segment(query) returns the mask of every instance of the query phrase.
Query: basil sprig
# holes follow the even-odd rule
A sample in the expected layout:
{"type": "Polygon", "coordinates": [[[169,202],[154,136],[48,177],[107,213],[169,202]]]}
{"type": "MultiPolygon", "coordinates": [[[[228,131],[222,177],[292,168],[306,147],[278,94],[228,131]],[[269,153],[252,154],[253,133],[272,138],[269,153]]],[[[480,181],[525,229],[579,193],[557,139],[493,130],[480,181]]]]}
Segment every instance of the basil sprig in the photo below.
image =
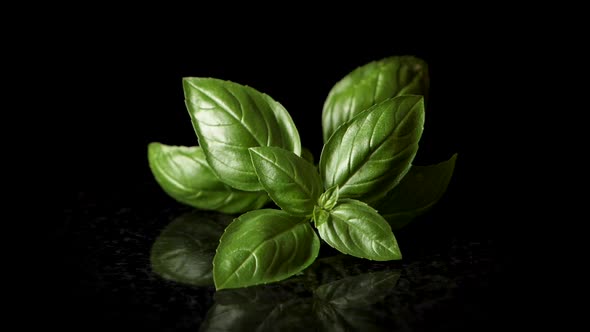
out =
{"type": "MultiPolygon", "coordinates": [[[[233,220],[222,234],[215,233],[212,237],[219,240],[213,260],[213,280],[217,289],[237,288],[283,280],[303,271],[317,258],[320,247],[319,237],[332,247],[345,254],[376,261],[400,260],[402,255],[392,229],[399,229],[416,217],[424,213],[440,199],[448,186],[454,169],[456,155],[446,162],[429,166],[414,166],[413,162],[424,127],[425,113],[424,97],[428,94],[429,82],[426,62],[414,57],[389,57],[357,68],[334,86],[324,105],[322,120],[325,143],[317,166],[309,152],[301,147],[299,133],[287,111],[278,102],[250,87],[211,78],[184,78],[184,88],[186,103],[199,143],[199,147],[180,147],[151,143],[148,150],[149,164],[156,180],[167,194],[180,202],[201,209],[241,215],[233,220]],[[263,208],[271,199],[279,209],[263,208]]],[[[154,270],[165,276],[182,282],[195,284],[210,277],[195,267],[182,268],[179,260],[188,261],[191,251],[177,252],[174,246],[183,235],[173,229],[164,234],[153,251],[154,270]]],[[[191,223],[186,234],[192,234],[199,228],[191,223]]]]}

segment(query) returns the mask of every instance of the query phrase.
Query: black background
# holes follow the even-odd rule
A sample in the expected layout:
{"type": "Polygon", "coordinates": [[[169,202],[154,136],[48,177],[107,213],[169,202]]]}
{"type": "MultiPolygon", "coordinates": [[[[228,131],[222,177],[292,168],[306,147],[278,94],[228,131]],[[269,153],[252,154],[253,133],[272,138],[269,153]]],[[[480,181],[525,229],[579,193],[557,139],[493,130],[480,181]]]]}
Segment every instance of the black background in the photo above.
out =
{"type": "MultiPolygon", "coordinates": [[[[270,95],[286,107],[299,129],[303,143],[318,157],[321,150],[321,112],[324,100],[333,84],[357,66],[388,56],[409,54],[421,57],[429,63],[431,78],[431,99],[427,113],[426,128],[417,162],[424,164],[441,161],[457,151],[465,170],[475,175],[475,169],[493,146],[492,138],[487,136],[497,123],[497,84],[510,69],[501,57],[512,57],[512,53],[487,39],[473,40],[450,34],[439,40],[431,36],[400,37],[360,36],[346,38],[346,34],[295,35],[278,39],[267,36],[263,32],[206,36],[195,35],[192,41],[182,34],[138,34],[124,30],[116,33],[96,33],[80,41],[68,40],[63,43],[72,43],[55,55],[55,73],[49,81],[57,84],[61,112],[56,113],[59,148],[56,152],[62,161],[64,191],[127,191],[152,181],[146,164],[146,145],[152,141],[180,145],[193,145],[197,143],[183,100],[181,78],[185,76],[215,77],[249,85],[270,95]]],[[[477,181],[488,181],[487,177],[481,176],[477,181]]]]}
{"type": "MultiPolygon", "coordinates": [[[[145,206],[177,206],[159,188],[151,176],[147,162],[147,143],[154,141],[176,145],[196,145],[197,141],[184,104],[181,79],[186,76],[216,77],[251,86],[270,95],[289,111],[299,130],[303,144],[319,158],[321,147],[321,113],[324,100],[333,84],[353,69],[370,61],[393,55],[415,55],[427,61],[430,67],[431,93],[427,111],[425,129],[416,163],[425,165],[448,159],[455,152],[459,153],[455,174],[447,194],[437,209],[438,220],[428,220],[421,224],[422,243],[436,247],[438,238],[457,236],[493,244],[495,261],[501,270],[478,303],[484,303],[482,325],[494,319],[502,321],[514,316],[520,300],[518,279],[508,272],[516,260],[517,232],[507,232],[497,224],[506,214],[499,206],[510,206],[509,193],[497,195],[498,190],[506,192],[501,180],[504,166],[494,156],[506,140],[500,133],[498,110],[507,101],[498,99],[498,90],[518,65],[519,54],[499,37],[482,31],[468,31],[459,27],[399,34],[395,26],[384,23],[373,29],[334,26],[311,32],[296,28],[290,32],[281,31],[271,37],[272,25],[229,27],[225,33],[216,25],[203,24],[189,29],[165,29],[163,23],[153,28],[117,25],[108,29],[84,29],[82,37],[63,31],[47,36],[52,42],[43,59],[49,69],[47,82],[55,92],[49,96],[57,111],[51,114],[52,148],[46,157],[53,162],[45,170],[55,182],[58,205],[63,211],[63,217],[44,225],[55,249],[49,252],[59,257],[51,266],[56,272],[49,278],[56,285],[50,298],[66,303],[64,308],[84,313],[83,317],[99,317],[103,308],[92,296],[81,299],[71,294],[80,291],[80,286],[73,292],[80,270],[76,265],[84,255],[69,252],[77,238],[69,229],[77,222],[89,222],[74,217],[84,210],[109,211],[119,208],[141,209],[145,206]]],[[[96,287],[91,284],[84,286],[85,291],[96,287]]]]}

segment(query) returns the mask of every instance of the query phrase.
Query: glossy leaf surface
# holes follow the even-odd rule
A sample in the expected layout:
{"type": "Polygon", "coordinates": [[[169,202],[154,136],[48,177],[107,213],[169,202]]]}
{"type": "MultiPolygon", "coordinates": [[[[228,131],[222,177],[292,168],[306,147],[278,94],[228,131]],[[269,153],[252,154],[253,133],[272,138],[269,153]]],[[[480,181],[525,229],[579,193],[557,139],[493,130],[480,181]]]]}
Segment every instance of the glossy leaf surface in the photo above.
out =
{"type": "Polygon", "coordinates": [[[404,95],[422,95],[427,97],[429,85],[428,66],[423,60],[412,56],[395,56],[369,63],[356,69],[347,75],[332,88],[324,104],[322,120],[324,143],[328,140],[338,127],[345,123],[361,112],[389,98],[404,95]]]}
{"type": "Polygon", "coordinates": [[[319,174],[317,170],[311,163],[289,151],[280,148],[272,147],[259,147],[250,149],[251,159],[260,182],[274,202],[283,210],[293,215],[303,216],[310,215],[322,191],[322,186],[319,174]]]}
{"type": "Polygon", "coordinates": [[[217,289],[244,287],[277,281],[285,279],[301,271],[311,264],[318,255],[320,243],[314,231],[306,218],[293,216],[281,210],[264,209],[249,212],[236,219],[225,231],[220,241],[214,260],[214,280],[217,289]]]}
{"type": "Polygon", "coordinates": [[[237,189],[248,191],[256,191],[264,189],[259,182],[250,159],[248,148],[262,146],[277,146],[293,152],[297,155],[301,155],[301,145],[298,132],[289,114],[282,106],[267,95],[259,92],[252,88],[232,82],[209,78],[184,78],[183,84],[186,103],[195,130],[208,162],[215,174],[224,182],[237,189]]]}
{"type": "Polygon", "coordinates": [[[371,204],[381,198],[395,186],[408,171],[418,150],[418,143],[422,134],[424,123],[424,105],[422,96],[402,96],[386,100],[366,111],[359,114],[351,121],[340,127],[331,137],[324,147],[320,160],[320,170],[325,189],[338,185],[340,198],[354,198],[371,204]]]}
{"type": "Polygon", "coordinates": [[[326,241],[329,245],[343,253],[351,255],[356,257],[379,261],[396,260],[401,259],[401,253],[395,238],[388,223],[371,207],[359,201],[347,199],[339,202],[330,213],[328,220],[322,224],[317,226],[321,238],[326,241]]]}

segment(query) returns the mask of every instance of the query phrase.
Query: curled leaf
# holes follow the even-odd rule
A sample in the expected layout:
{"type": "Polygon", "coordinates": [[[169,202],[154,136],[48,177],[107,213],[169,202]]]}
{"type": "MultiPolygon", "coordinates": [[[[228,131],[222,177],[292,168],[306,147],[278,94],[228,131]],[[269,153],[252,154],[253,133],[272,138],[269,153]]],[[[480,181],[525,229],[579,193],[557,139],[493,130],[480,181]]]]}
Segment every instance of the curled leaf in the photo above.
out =
{"type": "Polygon", "coordinates": [[[199,147],[170,146],[155,142],[148,145],[148,159],[151,170],[157,182],[167,194],[179,202],[203,210],[213,210],[225,213],[233,214],[261,208],[269,201],[269,197],[264,191],[256,192],[248,192],[235,189],[227,185],[217,178],[207,163],[203,150],[199,147]]]}

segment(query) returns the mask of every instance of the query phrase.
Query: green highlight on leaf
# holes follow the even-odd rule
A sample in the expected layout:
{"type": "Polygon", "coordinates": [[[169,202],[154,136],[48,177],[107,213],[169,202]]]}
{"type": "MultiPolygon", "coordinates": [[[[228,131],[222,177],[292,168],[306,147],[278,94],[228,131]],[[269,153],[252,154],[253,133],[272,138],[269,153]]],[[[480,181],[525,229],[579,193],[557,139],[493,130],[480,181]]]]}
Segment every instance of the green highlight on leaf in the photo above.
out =
{"type": "Polygon", "coordinates": [[[402,228],[414,219],[430,210],[440,199],[444,194],[451,180],[454,170],[457,157],[456,153],[448,160],[435,165],[423,166],[413,166],[408,173],[397,186],[384,197],[376,206],[380,214],[387,220],[394,230],[402,228]]]}
{"type": "Polygon", "coordinates": [[[226,230],[221,238],[214,260],[214,277],[215,285],[218,290],[222,289],[243,287],[283,280],[303,270],[315,260],[319,252],[319,240],[306,218],[293,216],[283,211],[268,209],[263,209],[249,212],[234,220],[226,230]]]}
{"type": "Polygon", "coordinates": [[[261,208],[269,201],[269,197],[264,191],[254,192],[248,192],[235,189],[223,183],[212,171],[205,158],[203,150],[199,147],[170,146],[155,142],[148,145],[148,159],[150,168],[154,177],[163,190],[171,197],[177,201],[196,208],[206,210],[213,210],[225,213],[233,214],[261,208]]]}

